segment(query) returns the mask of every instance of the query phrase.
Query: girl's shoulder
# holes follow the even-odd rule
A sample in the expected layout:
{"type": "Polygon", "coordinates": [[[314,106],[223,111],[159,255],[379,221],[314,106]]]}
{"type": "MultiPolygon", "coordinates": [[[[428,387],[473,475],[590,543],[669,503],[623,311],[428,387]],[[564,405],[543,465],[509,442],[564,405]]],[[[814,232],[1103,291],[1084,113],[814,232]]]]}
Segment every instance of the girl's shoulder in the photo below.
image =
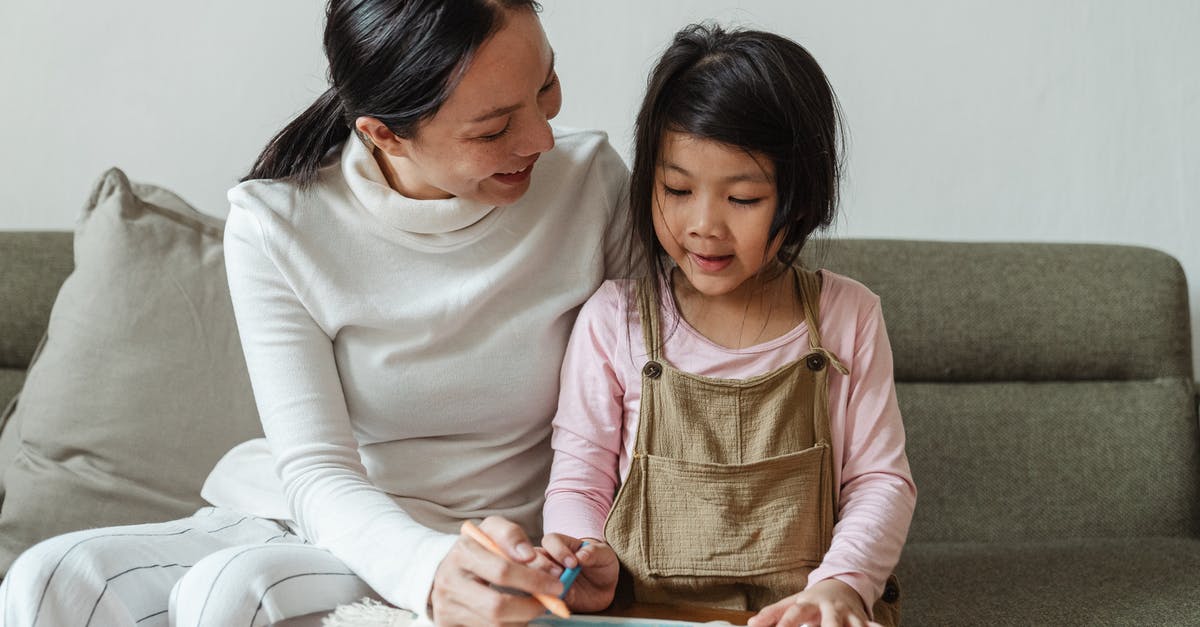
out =
{"type": "Polygon", "coordinates": [[[869,288],[853,278],[822,268],[819,272],[822,279],[820,303],[820,314],[823,321],[830,319],[859,320],[870,315],[880,308],[880,297],[869,288]]]}
{"type": "Polygon", "coordinates": [[[619,313],[621,322],[625,320],[624,314],[635,301],[637,285],[637,279],[610,279],[603,282],[585,303],[579,317],[589,316],[609,321],[616,319],[614,315],[619,313]]]}

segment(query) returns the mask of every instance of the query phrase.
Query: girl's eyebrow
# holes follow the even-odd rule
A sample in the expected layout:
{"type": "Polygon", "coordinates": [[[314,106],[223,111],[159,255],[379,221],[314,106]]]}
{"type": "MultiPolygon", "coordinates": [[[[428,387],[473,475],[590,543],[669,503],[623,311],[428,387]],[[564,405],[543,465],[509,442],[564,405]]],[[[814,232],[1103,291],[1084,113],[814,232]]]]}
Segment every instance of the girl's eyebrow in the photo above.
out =
{"type": "MultiPolygon", "coordinates": [[[[477,123],[507,115],[521,108],[523,103],[496,107],[469,121],[469,123],[477,123]]],[[[551,61],[548,72],[542,85],[548,84],[554,75],[555,69],[556,54],[552,48],[551,53],[551,61]]]]}
{"type": "MultiPolygon", "coordinates": [[[[769,178],[761,171],[756,172],[748,171],[725,176],[719,180],[726,183],[745,182],[770,182],[769,178]]],[[[668,162],[663,164],[666,169],[676,171],[685,176],[690,177],[694,176],[689,171],[678,165],[673,163],[668,162]]]]}

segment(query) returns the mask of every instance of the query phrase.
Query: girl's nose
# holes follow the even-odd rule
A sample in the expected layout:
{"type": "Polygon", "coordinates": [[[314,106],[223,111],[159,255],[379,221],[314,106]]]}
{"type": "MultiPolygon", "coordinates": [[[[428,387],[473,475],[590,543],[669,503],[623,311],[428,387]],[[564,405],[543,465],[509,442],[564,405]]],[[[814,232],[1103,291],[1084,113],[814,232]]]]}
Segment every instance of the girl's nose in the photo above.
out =
{"type": "Polygon", "coordinates": [[[721,213],[714,200],[701,197],[697,203],[696,209],[692,213],[688,231],[690,235],[700,238],[723,238],[725,234],[724,222],[721,213]]]}

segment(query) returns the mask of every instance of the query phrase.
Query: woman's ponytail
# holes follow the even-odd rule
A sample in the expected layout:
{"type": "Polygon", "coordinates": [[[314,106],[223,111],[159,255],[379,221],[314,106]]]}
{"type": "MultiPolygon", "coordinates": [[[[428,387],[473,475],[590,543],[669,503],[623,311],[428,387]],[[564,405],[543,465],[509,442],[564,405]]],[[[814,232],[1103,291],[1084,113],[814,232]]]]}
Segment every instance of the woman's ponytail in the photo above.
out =
{"type": "Polygon", "coordinates": [[[355,120],[361,116],[374,117],[400,137],[414,137],[419,123],[433,116],[448,97],[470,56],[503,23],[506,10],[538,10],[535,0],[330,0],[326,12],[324,47],[329,66],[330,89],[268,142],[244,180],[258,179],[285,179],[303,188],[312,184],[327,153],[349,137],[355,120]]]}
{"type": "Polygon", "coordinates": [[[335,88],[331,87],[310,106],[270,140],[243,181],[255,179],[287,179],[305,187],[312,183],[322,160],[329,151],[347,138],[350,127],[345,108],[335,88]]]}

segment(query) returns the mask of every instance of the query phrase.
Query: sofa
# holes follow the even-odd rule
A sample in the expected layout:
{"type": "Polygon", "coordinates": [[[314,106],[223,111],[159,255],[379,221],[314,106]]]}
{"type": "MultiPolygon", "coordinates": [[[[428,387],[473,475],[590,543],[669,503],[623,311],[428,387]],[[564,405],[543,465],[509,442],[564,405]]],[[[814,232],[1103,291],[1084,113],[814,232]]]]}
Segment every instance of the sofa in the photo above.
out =
{"type": "MultiPolygon", "coordinates": [[[[894,352],[899,401],[905,418],[909,456],[919,492],[916,512],[898,573],[905,625],[1200,625],[1200,599],[1193,579],[1200,571],[1200,452],[1186,282],[1180,265],[1168,255],[1144,248],[1108,245],[860,240],[825,240],[810,246],[806,260],[859,279],[880,295],[894,352]]],[[[219,220],[199,214],[166,190],[131,183],[116,169],[99,182],[74,232],[0,232],[0,403],[11,399],[0,433],[0,568],[32,541],[73,528],[172,518],[200,506],[199,482],[231,444],[259,434],[224,282],[219,220]]]]}

